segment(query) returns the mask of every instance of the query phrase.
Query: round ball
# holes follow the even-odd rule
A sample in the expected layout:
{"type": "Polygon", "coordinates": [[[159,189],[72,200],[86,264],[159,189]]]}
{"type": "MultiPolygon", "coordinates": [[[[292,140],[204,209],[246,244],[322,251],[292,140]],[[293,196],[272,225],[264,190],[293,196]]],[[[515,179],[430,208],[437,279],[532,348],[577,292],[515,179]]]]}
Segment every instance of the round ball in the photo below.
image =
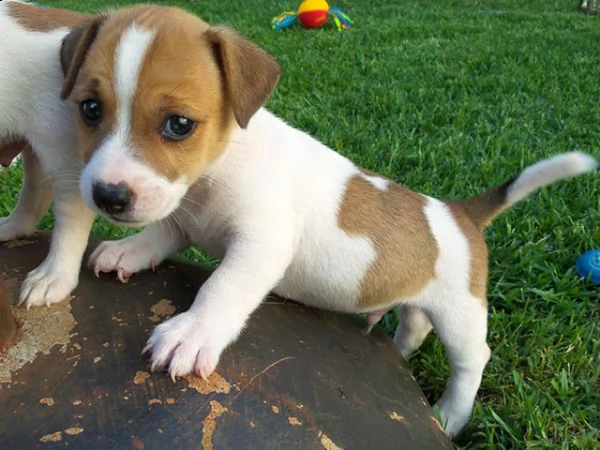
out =
{"type": "Polygon", "coordinates": [[[590,280],[591,284],[600,284],[600,249],[595,249],[587,252],[582,255],[577,259],[576,266],[579,275],[586,279],[590,280]]]}
{"type": "Polygon", "coordinates": [[[299,20],[305,27],[316,28],[323,26],[327,20],[328,16],[329,6],[325,0],[305,0],[300,5],[298,11],[298,16],[299,20]]]}

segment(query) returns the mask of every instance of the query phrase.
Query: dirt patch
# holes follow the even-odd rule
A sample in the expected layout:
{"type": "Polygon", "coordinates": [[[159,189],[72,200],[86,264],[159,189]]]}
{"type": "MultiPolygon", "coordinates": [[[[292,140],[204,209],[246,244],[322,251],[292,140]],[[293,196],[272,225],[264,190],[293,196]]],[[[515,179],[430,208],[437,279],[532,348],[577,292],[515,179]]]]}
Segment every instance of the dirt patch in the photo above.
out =
{"type": "Polygon", "coordinates": [[[149,317],[149,320],[153,322],[159,322],[165,319],[169,318],[175,313],[176,309],[170,300],[166,299],[162,299],[153,305],[152,305],[150,309],[153,315],[149,317]]]}
{"type": "Polygon", "coordinates": [[[185,376],[184,378],[188,383],[188,388],[193,388],[199,393],[205,395],[213,393],[220,393],[229,394],[232,386],[229,382],[216,372],[214,372],[205,380],[197,376],[191,375],[185,376]]]}
{"type": "Polygon", "coordinates": [[[212,438],[216,429],[216,419],[229,410],[221,404],[215,400],[211,400],[210,404],[211,408],[210,412],[203,422],[203,429],[202,446],[204,450],[213,450],[212,438]]]}
{"type": "Polygon", "coordinates": [[[302,423],[297,417],[291,416],[287,418],[290,425],[294,426],[298,426],[302,425],[302,423]]]}
{"type": "Polygon", "coordinates": [[[26,364],[32,362],[40,354],[48,355],[54,346],[62,345],[61,351],[65,350],[70,341],[71,332],[77,323],[71,313],[70,298],[49,307],[32,308],[28,311],[24,308],[14,308],[14,314],[20,329],[18,342],[4,353],[0,358],[0,385],[11,381],[13,373],[20,369],[26,364]]]}
{"type": "Polygon", "coordinates": [[[55,401],[53,397],[44,397],[39,400],[39,403],[42,404],[49,406],[53,406],[55,405],[55,401]]]}
{"type": "Polygon", "coordinates": [[[398,414],[397,412],[393,411],[389,414],[390,419],[397,421],[406,425],[410,425],[410,424],[406,419],[405,417],[398,414]]]}
{"type": "Polygon", "coordinates": [[[57,432],[45,435],[40,438],[39,441],[44,443],[53,442],[57,442],[62,441],[62,431],[57,431],[57,432]]]}
{"type": "Polygon", "coordinates": [[[134,384],[139,385],[144,383],[146,379],[150,378],[150,373],[143,371],[137,371],[133,381],[134,384]]]}
{"type": "Polygon", "coordinates": [[[319,432],[318,436],[320,439],[321,444],[325,450],[344,450],[343,448],[337,445],[324,433],[323,432],[319,432]]]}
{"type": "Polygon", "coordinates": [[[22,247],[27,245],[36,243],[36,241],[27,240],[21,239],[17,239],[5,243],[4,242],[3,247],[8,248],[15,248],[22,247]]]}

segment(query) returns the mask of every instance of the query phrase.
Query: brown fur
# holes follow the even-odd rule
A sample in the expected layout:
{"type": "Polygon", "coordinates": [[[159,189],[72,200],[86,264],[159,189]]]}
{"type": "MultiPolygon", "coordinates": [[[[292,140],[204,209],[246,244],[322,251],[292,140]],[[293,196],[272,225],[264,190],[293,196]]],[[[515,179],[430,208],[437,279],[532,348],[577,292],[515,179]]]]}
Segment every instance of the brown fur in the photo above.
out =
{"type": "Polygon", "coordinates": [[[514,181],[514,178],[504,183],[480,194],[472,198],[455,203],[460,205],[462,209],[477,227],[482,230],[488,225],[501,213],[507,208],[506,199],[507,190],[514,181]]]}
{"type": "Polygon", "coordinates": [[[3,281],[0,280],[0,352],[4,351],[7,348],[13,343],[17,332],[17,325],[12,313],[12,308],[3,281]]]}
{"type": "Polygon", "coordinates": [[[271,93],[279,78],[279,67],[267,53],[231,31],[211,27],[200,19],[176,8],[145,6],[122,10],[105,18],[100,18],[88,25],[87,30],[72,32],[65,41],[62,57],[68,69],[63,96],[68,96],[75,81],[79,80],[72,96],[77,104],[93,95],[103,103],[103,120],[96,130],[81,124],[82,150],[88,160],[103,136],[115,126],[117,102],[113,78],[116,49],[122,34],[133,21],[156,32],[141,69],[132,109],[132,140],[143,159],[158,173],[172,180],[180,178],[197,179],[225,147],[227,133],[235,116],[240,126],[246,126],[250,118],[271,93]],[[167,117],[174,114],[187,116],[198,123],[195,132],[185,140],[173,142],[162,138],[161,130],[167,117]]]}
{"type": "Polygon", "coordinates": [[[12,17],[24,28],[31,31],[46,32],[65,27],[71,27],[81,22],[85,16],[83,14],[62,9],[52,8],[44,8],[29,4],[23,3],[10,2],[7,7],[12,17]]]}
{"type": "Polygon", "coordinates": [[[60,54],[60,59],[61,65],[65,78],[61,95],[61,99],[65,100],[71,93],[76,82],[80,70],[86,58],[90,47],[96,38],[100,28],[106,19],[102,14],[93,18],[87,20],[76,27],[65,37],[62,44],[60,54]]]}
{"type": "Polygon", "coordinates": [[[233,112],[240,127],[245,128],[253,114],[257,111],[271,94],[278,82],[280,75],[280,68],[274,59],[260,48],[231,30],[214,27],[206,31],[206,37],[214,49],[215,56],[222,72],[228,101],[232,106],[233,112]]]}
{"type": "Polygon", "coordinates": [[[396,299],[411,297],[421,291],[434,276],[434,268],[438,251],[434,238],[428,230],[427,220],[423,211],[426,201],[424,197],[390,181],[387,191],[382,191],[357,174],[350,179],[339,211],[338,224],[347,233],[351,235],[367,236],[372,240],[377,256],[366,273],[362,282],[361,296],[357,303],[358,309],[367,309],[386,306],[396,299]]]}
{"type": "Polygon", "coordinates": [[[29,144],[26,140],[19,138],[4,138],[0,140],[0,166],[8,167],[14,158],[24,150],[26,149],[29,144]]]}

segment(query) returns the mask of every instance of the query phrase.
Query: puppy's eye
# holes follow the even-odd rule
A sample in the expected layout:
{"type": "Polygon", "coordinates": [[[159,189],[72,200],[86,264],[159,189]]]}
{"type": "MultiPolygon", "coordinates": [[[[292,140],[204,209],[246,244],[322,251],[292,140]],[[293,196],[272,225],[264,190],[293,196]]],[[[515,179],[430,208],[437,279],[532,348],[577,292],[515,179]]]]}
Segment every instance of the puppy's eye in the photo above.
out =
{"type": "Polygon", "coordinates": [[[168,117],[165,122],[161,131],[163,137],[169,140],[182,140],[190,136],[195,129],[196,125],[195,121],[186,117],[177,115],[173,115],[168,117]]]}
{"type": "Polygon", "coordinates": [[[88,99],[80,102],[80,110],[81,116],[86,125],[90,126],[94,126],[98,124],[102,117],[102,104],[98,100],[94,99],[88,99]]]}

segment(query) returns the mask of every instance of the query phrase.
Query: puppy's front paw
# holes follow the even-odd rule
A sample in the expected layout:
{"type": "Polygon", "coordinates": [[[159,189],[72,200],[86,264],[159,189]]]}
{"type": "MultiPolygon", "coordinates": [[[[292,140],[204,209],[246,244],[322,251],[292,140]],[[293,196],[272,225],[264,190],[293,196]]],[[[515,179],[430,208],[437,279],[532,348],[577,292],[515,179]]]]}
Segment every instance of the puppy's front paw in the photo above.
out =
{"type": "Polygon", "coordinates": [[[131,237],[115,241],[110,241],[102,242],[94,251],[90,256],[88,266],[93,269],[97,277],[101,272],[106,273],[115,271],[120,281],[126,283],[132,274],[148,268],[156,266],[148,249],[136,244],[135,235],[131,237]]]}
{"type": "Polygon", "coordinates": [[[143,352],[151,353],[152,370],[167,367],[172,379],[192,373],[206,379],[215,370],[221,354],[227,345],[238,337],[239,331],[222,328],[208,327],[206,323],[194,313],[188,311],[178,315],[157,326],[154,330],[143,352]]]}
{"type": "Polygon", "coordinates": [[[16,219],[13,217],[10,216],[6,217],[0,217],[0,242],[10,241],[16,239],[20,237],[26,236],[31,234],[33,230],[27,224],[22,221],[16,219]]]}
{"type": "Polygon", "coordinates": [[[62,271],[58,264],[48,264],[44,261],[40,266],[29,273],[22,285],[19,304],[23,305],[29,308],[33,306],[47,306],[61,301],[71,294],[77,285],[78,279],[78,274],[67,271],[62,271]]]}

